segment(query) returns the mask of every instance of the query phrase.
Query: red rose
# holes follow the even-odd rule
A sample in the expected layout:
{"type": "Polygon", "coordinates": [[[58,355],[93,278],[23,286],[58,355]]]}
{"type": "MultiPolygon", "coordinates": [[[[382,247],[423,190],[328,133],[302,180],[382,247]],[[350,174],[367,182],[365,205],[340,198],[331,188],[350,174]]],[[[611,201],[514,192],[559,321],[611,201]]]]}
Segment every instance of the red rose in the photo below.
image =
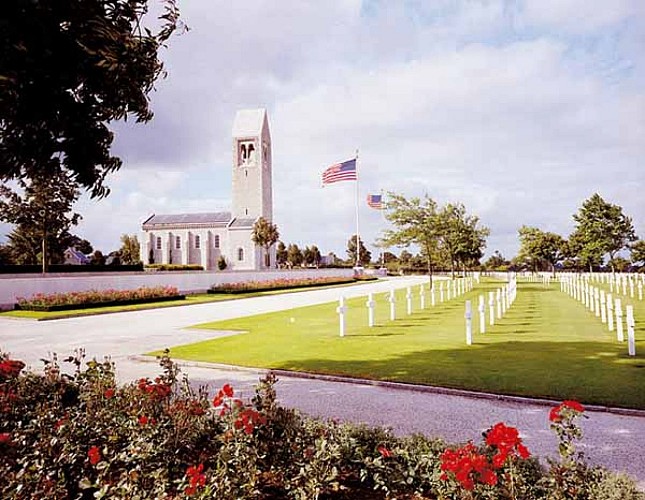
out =
{"type": "Polygon", "coordinates": [[[107,399],[114,397],[115,393],[115,389],[113,388],[107,388],[104,393],[104,397],[107,399]]]}
{"type": "Polygon", "coordinates": [[[11,440],[11,435],[8,433],[0,433],[0,444],[8,444],[11,440]]]}
{"type": "Polygon", "coordinates": [[[147,425],[149,422],[148,416],[142,415],[138,417],[138,421],[140,425],[147,425]]]}
{"type": "Polygon", "coordinates": [[[101,461],[101,454],[100,450],[97,446],[93,446],[89,449],[88,454],[87,454],[91,464],[94,465],[101,461]]]}
{"type": "Polygon", "coordinates": [[[561,406],[559,406],[551,409],[549,415],[549,420],[552,422],[556,422],[556,423],[561,421],[561,417],[559,411],[560,413],[561,406]]]}
{"type": "Polygon", "coordinates": [[[584,408],[583,405],[576,401],[572,400],[565,400],[561,405],[561,407],[566,407],[577,412],[582,413],[584,412],[584,408]]]}
{"type": "Polygon", "coordinates": [[[231,385],[229,384],[225,384],[222,388],[222,392],[228,397],[233,397],[234,393],[234,391],[231,385]]]}

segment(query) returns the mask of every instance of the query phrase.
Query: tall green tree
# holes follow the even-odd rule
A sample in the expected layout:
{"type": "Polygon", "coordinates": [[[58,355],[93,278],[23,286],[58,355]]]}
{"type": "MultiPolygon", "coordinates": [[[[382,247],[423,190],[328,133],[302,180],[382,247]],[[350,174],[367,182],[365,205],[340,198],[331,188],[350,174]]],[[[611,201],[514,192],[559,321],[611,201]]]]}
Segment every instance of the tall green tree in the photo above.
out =
{"type": "Polygon", "coordinates": [[[631,217],[625,215],[621,206],[612,204],[604,200],[599,194],[596,193],[584,201],[578,212],[573,216],[576,226],[569,239],[571,247],[583,265],[592,269],[594,265],[601,265],[606,254],[611,262],[621,250],[628,248],[628,244],[637,240],[631,217]]]}
{"type": "Polygon", "coordinates": [[[306,246],[303,252],[303,260],[305,264],[313,266],[318,267],[320,263],[321,257],[320,251],[316,245],[310,246],[312,247],[306,246]]]}
{"type": "Polygon", "coordinates": [[[510,261],[509,261],[503,256],[499,250],[495,250],[491,256],[485,261],[483,265],[486,270],[498,270],[502,269],[506,270],[506,267],[510,265],[510,261]]]}
{"type": "Polygon", "coordinates": [[[283,266],[286,264],[287,260],[287,250],[285,244],[281,241],[280,240],[277,244],[276,251],[276,262],[279,266],[283,266]]]}
{"type": "Polygon", "coordinates": [[[350,238],[347,243],[347,250],[348,260],[354,264],[356,264],[357,260],[356,249],[356,244],[357,238],[359,241],[359,250],[358,261],[361,266],[365,266],[369,264],[371,259],[371,253],[365,246],[363,241],[354,234],[350,238]]]}
{"type": "Polygon", "coordinates": [[[107,176],[121,167],[121,160],[109,152],[114,138],[109,123],[133,116],[137,122],[148,122],[153,115],[149,105],[149,95],[157,79],[165,75],[158,53],[179,26],[179,13],[174,0],[158,0],[162,8],[158,23],[147,22],[148,0],[72,0],[64,1],[42,0],[12,0],[3,4],[0,19],[0,152],[0,177],[3,181],[26,179],[36,182],[64,172],[74,185],[90,190],[93,197],[105,196],[109,191],[104,182],[107,176]]]}
{"type": "Polygon", "coordinates": [[[261,217],[254,223],[252,234],[252,241],[258,246],[262,247],[265,251],[265,265],[270,268],[270,249],[278,240],[280,235],[277,226],[267,220],[263,217],[261,217]]]}
{"type": "Polygon", "coordinates": [[[412,245],[418,246],[425,261],[431,283],[435,262],[438,256],[438,232],[437,205],[435,201],[426,195],[423,199],[416,197],[408,199],[401,195],[389,192],[387,198],[387,206],[386,219],[393,224],[394,228],[386,230],[381,241],[381,245],[390,246],[408,247],[412,245]]]}
{"type": "Polygon", "coordinates": [[[303,260],[303,255],[300,249],[297,244],[289,244],[287,248],[287,261],[290,267],[294,267],[302,265],[303,260]]]}
{"type": "Polygon", "coordinates": [[[563,260],[566,251],[565,248],[566,242],[560,235],[550,232],[544,232],[538,228],[526,226],[522,226],[519,230],[520,245],[520,249],[518,253],[518,260],[527,264],[534,271],[543,270],[545,265],[555,274],[555,266],[563,260]]]}
{"type": "Polygon", "coordinates": [[[465,271],[470,266],[478,265],[486,245],[486,239],[490,232],[488,228],[481,226],[477,216],[467,214],[465,206],[460,203],[448,203],[439,210],[436,216],[436,233],[438,237],[440,250],[444,253],[450,262],[451,272],[453,276],[458,265],[465,271]]]}
{"type": "Polygon", "coordinates": [[[0,219],[12,224],[16,227],[9,237],[9,245],[17,262],[28,264],[42,263],[44,273],[49,263],[57,261],[56,253],[62,247],[70,246],[71,240],[69,229],[79,222],[81,215],[72,211],[73,205],[78,198],[79,192],[71,174],[59,169],[53,169],[48,177],[38,177],[34,179],[19,179],[17,183],[19,189],[15,191],[6,185],[0,185],[0,219]]]}
{"type": "Polygon", "coordinates": [[[133,265],[141,263],[140,248],[140,244],[136,235],[123,234],[120,239],[121,243],[121,246],[118,252],[120,263],[124,265],[133,265]]]}

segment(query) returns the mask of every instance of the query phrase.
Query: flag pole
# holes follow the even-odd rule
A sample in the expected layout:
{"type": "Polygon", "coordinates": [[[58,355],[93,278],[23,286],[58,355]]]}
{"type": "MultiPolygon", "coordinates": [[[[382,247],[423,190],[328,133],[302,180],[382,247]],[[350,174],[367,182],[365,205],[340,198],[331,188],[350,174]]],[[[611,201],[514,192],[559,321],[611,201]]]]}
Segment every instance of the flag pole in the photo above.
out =
{"type": "Polygon", "coordinates": [[[357,148],[355,157],[356,165],[356,267],[359,267],[360,263],[360,247],[359,224],[359,180],[358,157],[358,150],[357,148]]]}
{"type": "MultiPolygon", "coordinates": [[[[381,211],[384,227],[385,230],[386,219],[385,216],[385,209],[384,192],[382,188],[381,190],[381,211]]],[[[385,262],[384,258],[385,250],[387,247],[384,246],[382,250],[382,262],[381,267],[384,268],[385,266],[385,262]]]]}

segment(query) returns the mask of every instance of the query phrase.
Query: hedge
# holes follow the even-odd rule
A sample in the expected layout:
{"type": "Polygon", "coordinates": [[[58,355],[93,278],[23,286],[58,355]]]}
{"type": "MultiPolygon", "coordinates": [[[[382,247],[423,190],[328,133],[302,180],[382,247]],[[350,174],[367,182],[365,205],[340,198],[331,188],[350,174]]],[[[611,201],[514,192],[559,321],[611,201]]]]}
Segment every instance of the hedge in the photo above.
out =
{"type": "MultiPolygon", "coordinates": [[[[52,264],[48,266],[48,273],[91,273],[114,272],[138,272],[143,271],[143,263],[132,265],[76,265],[52,264]]],[[[0,265],[0,274],[35,274],[42,273],[42,265],[0,265]]]]}
{"type": "Polygon", "coordinates": [[[179,264],[150,264],[145,266],[146,270],[171,271],[202,271],[204,270],[203,266],[191,264],[187,265],[179,264]]]}

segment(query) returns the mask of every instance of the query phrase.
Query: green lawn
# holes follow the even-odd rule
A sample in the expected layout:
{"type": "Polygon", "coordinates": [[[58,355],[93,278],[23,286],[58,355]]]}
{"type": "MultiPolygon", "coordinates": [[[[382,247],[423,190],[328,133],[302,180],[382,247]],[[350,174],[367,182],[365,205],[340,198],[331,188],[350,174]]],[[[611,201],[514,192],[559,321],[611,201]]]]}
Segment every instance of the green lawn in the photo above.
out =
{"type": "Polygon", "coordinates": [[[391,323],[384,293],[377,297],[377,327],[368,328],[365,298],[348,300],[347,337],[338,337],[338,320],[333,303],[196,326],[202,329],[241,330],[243,334],[171,348],[172,357],[245,366],[292,370],[471,389],[497,393],[580,400],[584,402],[645,409],[645,326],[638,318],[645,318],[645,304],[635,304],[637,350],[638,356],[631,358],[627,356],[627,343],[618,344],[603,324],[579,303],[560,291],[558,282],[548,288],[532,283],[520,283],[517,301],[502,320],[479,335],[477,317],[474,321],[474,346],[465,345],[464,300],[472,298],[475,310],[478,295],[496,287],[499,283],[485,282],[467,295],[430,308],[419,310],[418,289],[414,290],[414,314],[406,316],[404,290],[397,291],[397,320],[391,323]]]}
{"type": "Polygon", "coordinates": [[[236,294],[222,293],[207,294],[207,293],[187,295],[185,300],[179,300],[115,306],[86,308],[61,311],[35,311],[15,310],[0,312],[0,316],[4,316],[37,320],[41,321],[121,312],[183,306],[205,303],[239,299],[259,296],[300,292],[307,290],[318,290],[359,285],[366,283],[358,280],[357,282],[334,285],[310,287],[299,287],[283,290],[274,290],[243,293],[236,294]]]}

